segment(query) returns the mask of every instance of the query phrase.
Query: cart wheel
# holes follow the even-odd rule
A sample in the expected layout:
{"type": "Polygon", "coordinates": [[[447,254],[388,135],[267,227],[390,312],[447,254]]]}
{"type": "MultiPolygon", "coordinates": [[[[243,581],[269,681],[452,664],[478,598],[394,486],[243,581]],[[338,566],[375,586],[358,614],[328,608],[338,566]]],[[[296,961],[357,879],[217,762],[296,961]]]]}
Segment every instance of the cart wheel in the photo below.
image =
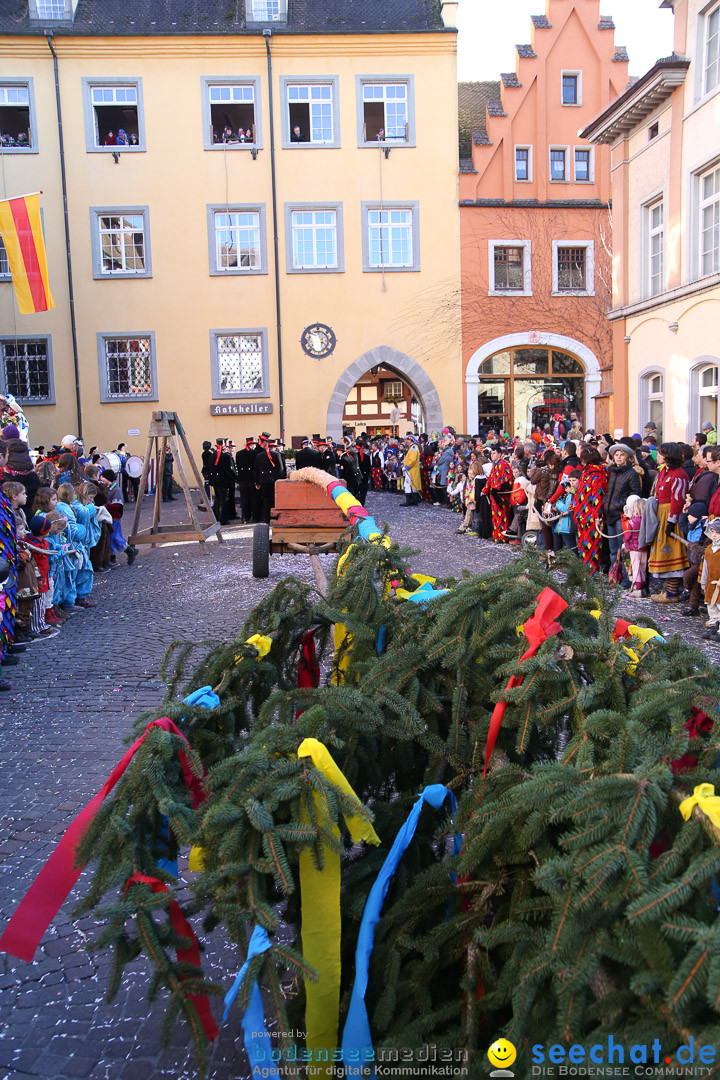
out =
{"type": "Polygon", "coordinates": [[[256,578],[267,578],[269,575],[269,560],[270,550],[269,527],[267,523],[259,523],[254,526],[253,535],[253,576],[256,578]]]}

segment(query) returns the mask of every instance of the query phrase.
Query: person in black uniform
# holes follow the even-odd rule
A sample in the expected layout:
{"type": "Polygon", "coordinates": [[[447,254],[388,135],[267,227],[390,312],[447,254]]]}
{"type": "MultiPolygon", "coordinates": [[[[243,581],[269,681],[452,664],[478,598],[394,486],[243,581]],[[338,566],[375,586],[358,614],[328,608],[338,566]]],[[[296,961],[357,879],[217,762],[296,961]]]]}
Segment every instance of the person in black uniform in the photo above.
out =
{"type": "Polygon", "coordinates": [[[320,451],[322,461],[321,468],[330,475],[337,477],[337,457],[332,440],[328,436],[327,440],[319,442],[318,447],[320,451]]]}
{"type": "Polygon", "coordinates": [[[212,465],[215,456],[212,450],[212,443],[207,440],[202,443],[201,470],[204,483],[204,487],[208,500],[211,498],[211,473],[212,465]]]}
{"type": "Polygon", "coordinates": [[[229,521],[239,520],[236,510],[236,491],[237,475],[235,461],[235,443],[231,440],[227,440],[223,448],[223,453],[229,457],[231,469],[231,479],[228,479],[227,494],[227,516],[229,521]]]}
{"type": "Polygon", "coordinates": [[[210,479],[215,495],[213,510],[217,521],[222,525],[226,525],[229,519],[230,507],[230,498],[234,499],[235,473],[233,460],[229,451],[224,449],[227,440],[222,438],[217,439],[210,472],[210,479]]]}
{"type": "Polygon", "coordinates": [[[323,460],[322,455],[319,450],[315,449],[311,439],[305,438],[303,441],[302,448],[297,452],[295,460],[297,469],[309,467],[323,468],[323,460]]]}
{"type": "Polygon", "coordinates": [[[356,454],[356,462],[360,478],[359,485],[359,493],[357,497],[364,507],[371,475],[371,455],[369,450],[361,439],[358,439],[355,444],[356,454]]]}
{"type": "Polygon", "coordinates": [[[270,523],[270,513],[274,503],[274,488],[276,480],[281,478],[282,467],[277,453],[271,450],[268,437],[264,432],[259,441],[259,449],[254,460],[254,477],[255,487],[260,496],[260,520],[268,524],[270,523]]]}
{"type": "Polygon", "coordinates": [[[285,479],[287,476],[286,464],[284,454],[285,445],[281,438],[276,439],[272,448],[274,453],[277,455],[281,470],[280,479],[285,479]]]}
{"type": "Polygon", "coordinates": [[[238,451],[235,457],[238,487],[239,487],[241,506],[241,517],[243,523],[248,523],[253,520],[253,495],[255,491],[254,480],[254,462],[256,454],[257,444],[253,436],[246,438],[244,449],[238,451]]]}
{"type": "Polygon", "coordinates": [[[338,470],[339,478],[343,480],[348,490],[354,497],[359,499],[360,486],[361,480],[359,471],[355,455],[352,451],[352,447],[349,439],[344,439],[342,443],[342,451],[339,458],[338,465],[338,470]]]}

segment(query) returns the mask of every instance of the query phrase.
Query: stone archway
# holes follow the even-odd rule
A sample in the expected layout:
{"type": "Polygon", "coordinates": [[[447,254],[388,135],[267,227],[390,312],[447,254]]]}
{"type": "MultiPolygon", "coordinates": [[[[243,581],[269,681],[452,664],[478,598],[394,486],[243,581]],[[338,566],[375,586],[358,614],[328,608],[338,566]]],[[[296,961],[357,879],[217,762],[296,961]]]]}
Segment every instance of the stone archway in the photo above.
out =
{"type": "Polygon", "coordinates": [[[467,410],[466,419],[468,432],[476,432],[478,423],[478,409],[477,388],[480,381],[479,370],[481,363],[496,353],[508,348],[526,345],[553,347],[575,355],[585,368],[585,427],[595,429],[595,395],[600,392],[601,382],[600,364],[594,353],[583,343],[567,336],[544,332],[521,332],[502,336],[488,342],[475,351],[468,362],[465,379],[467,390],[467,410]]]}
{"type": "Polygon", "coordinates": [[[375,366],[383,366],[393,369],[404,378],[415,394],[423,410],[427,431],[436,430],[441,431],[443,424],[440,397],[433,383],[421,366],[406,355],[393,348],[386,346],[379,346],[366,352],[345,370],[338,380],[332,392],[328,406],[326,424],[326,433],[334,439],[342,438],[342,418],[346,400],[351,389],[359,379],[375,366]]]}

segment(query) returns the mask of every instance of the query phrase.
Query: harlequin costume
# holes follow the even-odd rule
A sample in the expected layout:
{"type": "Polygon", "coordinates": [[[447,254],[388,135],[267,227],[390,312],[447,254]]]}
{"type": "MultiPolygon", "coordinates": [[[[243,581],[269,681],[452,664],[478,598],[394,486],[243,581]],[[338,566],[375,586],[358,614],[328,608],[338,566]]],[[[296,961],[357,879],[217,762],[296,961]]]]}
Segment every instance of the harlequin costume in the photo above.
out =
{"type": "Polygon", "coordinates": [[[1,612],[0,633],[0,661],[4,657],[14,638],[17,584],[17,542],[15,518],[9,501],[0,489],[0,559],[7,560],[11,567],[11,573],[0,596],[0,602],[4,601],[1,612]]]}
{"type": "Polygon", "coordinates": [[[601,513],[604,496],[607,488],[607,472],[603,465],[589,464],[582,469],[582,475],[576,495],[573,512],[578,534],[578,552],[583,560],[595,574],[599,567],[601,544],[601,537],[595,521],[601,513]]]}
{"type": "Polygon", "coordinates": [[[492,521],[493,539],[497,542],[507,543],[509,538],[504,535],[509,526],[510,518],[509,495],[493,493],[510,492],[512,488],[513,478],[512,472],[509,462],[501,457],[492,467],[484,491],[490,495],[492,521]]]}

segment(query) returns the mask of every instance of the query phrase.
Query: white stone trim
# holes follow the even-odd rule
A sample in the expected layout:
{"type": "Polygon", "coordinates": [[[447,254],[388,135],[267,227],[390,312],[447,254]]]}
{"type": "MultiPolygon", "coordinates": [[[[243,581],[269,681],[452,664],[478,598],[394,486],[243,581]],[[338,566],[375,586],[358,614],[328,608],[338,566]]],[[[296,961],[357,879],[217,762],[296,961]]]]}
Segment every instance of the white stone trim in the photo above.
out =
{"type": "Polygon", "coordinates": [[[467,395],[466,428],[468,433],[475,433],[478,429],[478,413],[476,388],[480,381],[479,368],[484,361],[497,352],[514,347],[535,345],[554,348],[574,354],[585,365],[585,422],[586,430],[595,427],[595,405],[594,398],[601,390],[601,373],[599,363],[594,353],[584,344],[567,336],[543,332],[533,332],[531,341],[531,332],[522,332],[502,336],[487,342],[474,352],[467,364],[465,381],[468,388],[467,395]]]}

